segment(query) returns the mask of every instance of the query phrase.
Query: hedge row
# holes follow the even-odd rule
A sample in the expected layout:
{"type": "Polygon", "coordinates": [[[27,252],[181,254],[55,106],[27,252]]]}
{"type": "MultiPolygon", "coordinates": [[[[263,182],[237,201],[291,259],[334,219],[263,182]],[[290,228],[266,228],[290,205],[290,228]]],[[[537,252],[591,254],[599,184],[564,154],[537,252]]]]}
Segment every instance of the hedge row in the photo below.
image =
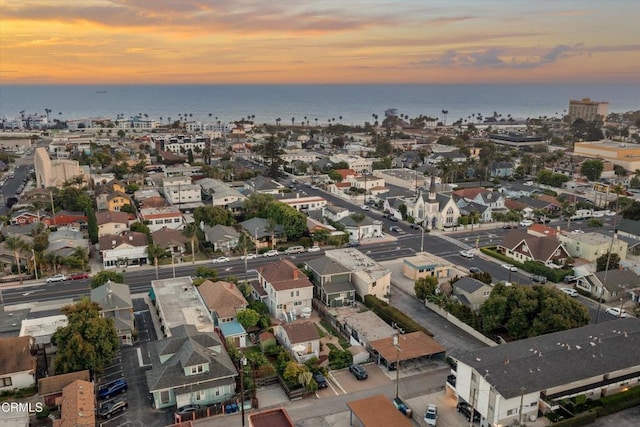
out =
{"type": "Polygon", "coordinates": [[[597,419],[598,415],[595,411],[588,411],[570,418],[559,421],[552,424],[555,427],[579,427],[591,424],[597,419]]]}
{"type": "Polygon", "coordinates": [[[394,323],[406,333],[421,331],[432,337],[434,337],[432,333],[399,310],[385,302],[372,295],[366,295],[364,298],[364,304],[383,320],[390,325],[394,323]]]}
{"type": "Polygon", "coordinates": [[[596,408],[598,416],[604,416],[610,414],[629,408],[640,405],[640,386],[629,389],[629,390],[608,396],[599,399],[603,406],[596,408]]]}
{"type": "Polygon", "coordinates": [[[523,263],[518,262],[496,251],[494,247],[485,247],[480,249],[482,253],[497,259],[511,264],[530,273],[546,277],[549,281],[556,282],[562,282],[565,276],[574,274],[573,269],[555,269],[548,267],[541,263],[536,261],[526,261],[523,263]]]}

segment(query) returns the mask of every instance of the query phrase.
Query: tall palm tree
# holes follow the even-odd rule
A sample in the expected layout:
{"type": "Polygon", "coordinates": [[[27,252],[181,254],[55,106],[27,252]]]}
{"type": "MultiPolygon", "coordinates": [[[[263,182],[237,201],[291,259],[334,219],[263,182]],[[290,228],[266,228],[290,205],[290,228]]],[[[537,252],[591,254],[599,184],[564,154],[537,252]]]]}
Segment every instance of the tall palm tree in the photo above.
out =
{"type": "Polygon", "coordinates": [[[7,249],[13,252],[17,266],[20,283],[21,284],[23,283],[23,279],[21,270],[20,259],[20,255],[22,251],[26,248],[25,242],[24,242],[17,236],[8,236],[4,242],[7,249]]]}
{"type": "Polygon", "coordinates": [[[192,255],[192,264],[196,263],[195,262],[195,246],[198,239],[197,232],[198,234],[198,226],[194,223],[190,223],[184,228],[183,233],[186,237],[190,238],[190,242],[192,255]]]}
{"type": "Polygon", "coordinates": [[[154,261],[155,268],[156,272],[156,281],[159,278],[158,261],[159,258],[165,256],[167,251],[163,248],[154,244],[149,244],[147,248],[147,255],[149,259],[154,261]]]}
{"type": "Polygon", "coordinates": [[[88,251],[86,248],[82,247],[78,247],[73,250],[71,257],[76,258],[81,266],[81,267],[85,271],[88,266],[89,260],[88,251]]]}

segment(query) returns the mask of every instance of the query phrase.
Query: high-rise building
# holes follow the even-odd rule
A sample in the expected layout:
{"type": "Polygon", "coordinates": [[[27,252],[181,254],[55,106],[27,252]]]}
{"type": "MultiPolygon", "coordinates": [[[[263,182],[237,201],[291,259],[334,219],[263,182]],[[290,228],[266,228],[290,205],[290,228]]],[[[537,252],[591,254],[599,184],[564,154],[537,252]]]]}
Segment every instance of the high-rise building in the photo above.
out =
{"type": "Polygon", "coordinates": [[[598,118],[605,119],[608,113],[608,102],[602,102],[592,101],[588,98],[584,98],[581,100],[570,100],[568,114],[572,122],[580,118],[587,122],[597,120],[598,118]]]}

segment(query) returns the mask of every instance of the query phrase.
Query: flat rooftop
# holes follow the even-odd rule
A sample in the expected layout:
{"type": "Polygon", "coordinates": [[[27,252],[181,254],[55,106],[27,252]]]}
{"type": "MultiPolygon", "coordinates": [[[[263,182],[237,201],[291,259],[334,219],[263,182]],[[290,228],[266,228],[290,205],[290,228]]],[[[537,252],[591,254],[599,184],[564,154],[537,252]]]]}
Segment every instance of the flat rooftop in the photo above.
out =
{"type": "Polygon", "coordinates": [[[602,244],[607,244],[611,242],[611,237],[598,233],[592,232],[591,233],[577,234],[566,233],[565,238],[578,242],[585,244],[595,245],[602,244]]]}
{"type": "Polygon", "coordinates": [[[32,336],[35,340],[36,344],[50,344],[52,335],[54,334],[58,327],[62,327],[67,326],[68,322],[66,315],[55,315],[46,317],[31,319],[24,319],[22,322],[19,336],[32,336]]]}
{"type": "Polygon", "coordinates": [[[358,250],[351,248],[343,248],[326,251],[325,255],[343,266],[354,273],[361,274],[365,274],[370,276],[370,280],[377,280],[391,273],[389,270],[376,262],[372,259],[358,250]]]}
{"type": "Polygon", "coordinates": [[[390,326],[373,312],[371,311],[366,311],[343,315],[338,315],[337,320],[345,325],[349,325],[352,329],[357,331],[359,336],[364,337],[370,343],[379,340],[392,337],[398,332],[390,326]]]}
{"type": "Polygon", "coordinates": [[[169,279],[153,280],[151,284],[152,299],[155,299],[167,336],[171,336],[170,330],[175,327],[187,324],[194,325],[199,332],[214,332],[214,326],[208,310],[201,298],[197,288],[193,285],[190,277],[178,277],[169,279]]]}

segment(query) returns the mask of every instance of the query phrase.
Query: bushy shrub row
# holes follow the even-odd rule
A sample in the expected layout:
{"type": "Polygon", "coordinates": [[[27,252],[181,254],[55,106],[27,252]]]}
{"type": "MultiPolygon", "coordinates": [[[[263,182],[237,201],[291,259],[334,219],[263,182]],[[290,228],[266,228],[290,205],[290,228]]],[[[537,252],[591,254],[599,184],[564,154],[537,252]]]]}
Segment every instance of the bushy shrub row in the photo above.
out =
{"type": "Polygon", "coordinates": [[[600,399],[602,406],[597,408],[596,409],[598,416],[602,416],[617,412],[624,409],[640,405],[640,386],[622,392],[604,397],[600,399]]]}
{"type": "Polygon", "coordinates": [[[394,307],[372,295],[366,295],[364,298],[365,305],[370,308],[373,312],[390,325],[394,323],[406,333],[421,331],[432,337],[433,337],[433,334],[402,312],[394,307]]]}
{"type": "Polygon", "coordinates": [[[523,263],[518,262],[498,252],[495,247],[485,247],[480,249],[482,253],[502,261],[509,263],[530,273],[546,277],[549,281],[556,282],[562,282],[565,276],[574,274],[573,269],[555,269],[548,267],[541,263],[536,261],[526,261],[523,263]]]}
{"type": "Polygon", "coordinates": [[[595,421],[598,415],[595,411],[589,411],[584,413],[577,415],[571,418],[566,419],[553,423],[553,427],[579,427],[591,424],[595,421]]]}

